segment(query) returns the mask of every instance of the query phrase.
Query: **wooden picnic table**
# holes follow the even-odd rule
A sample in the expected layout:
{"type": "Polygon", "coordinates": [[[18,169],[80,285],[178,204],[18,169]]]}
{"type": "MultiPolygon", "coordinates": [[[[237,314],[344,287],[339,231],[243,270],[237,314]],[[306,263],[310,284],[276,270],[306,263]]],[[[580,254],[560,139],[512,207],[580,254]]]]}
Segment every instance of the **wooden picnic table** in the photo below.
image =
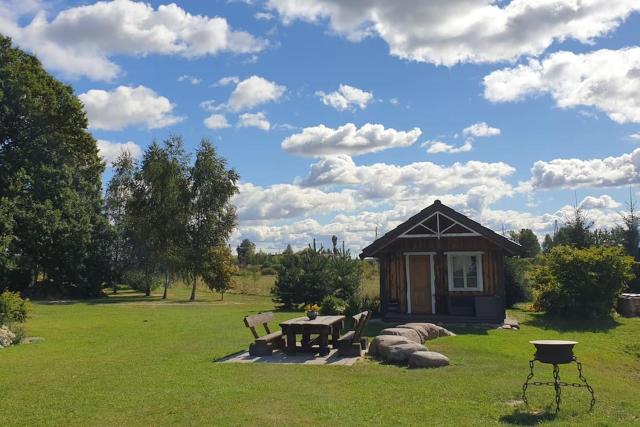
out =
{"type": "Polygon", "coordinates": [[[317,344],[319,344],[320,354],[323,356],[329,353],[329,349],[328,342],[330,333],[332,337],[332,345],[335,346],[340,336],[340,331],[346,316],[340,315],[336,316],[319,316],[312,320],[307,317],[302,317],[288,320],[279,324],[283,333],[287,338],[287,353],[291,354],[295,354],[297,350],[296,341],[296,335],[302,335],[301,347],[303,351],[311,351],[312,347],[316,340],[312,341],[310,338],[311,334],[318,334],[317,344]]]}

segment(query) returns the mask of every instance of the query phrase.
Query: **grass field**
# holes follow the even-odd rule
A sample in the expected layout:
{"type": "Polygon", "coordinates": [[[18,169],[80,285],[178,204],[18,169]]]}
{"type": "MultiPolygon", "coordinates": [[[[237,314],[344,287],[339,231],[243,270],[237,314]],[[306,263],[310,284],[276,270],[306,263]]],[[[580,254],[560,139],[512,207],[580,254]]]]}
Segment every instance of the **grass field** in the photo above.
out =
{"type": "MultiPolygon", "coordinates": [[[[172,289],[170,301],[127,292],[101,300],[58,304],[35,303],[33,315],[27,324],[29,335],[42,336],[46,341],[0,350],[0,425],[300,425],[478,425],[551,423],[561,425],[638,425],[640,421],[640,319],[618,319],[610,324],[565,323],[518,311],[511,313],[522,320],[522,330],[457,330],[460,336],[441,338],[428,343],[430,349],[449,355],[453,365],[435,370],[410,370],[366,360],[351,367],[226,364],[216,364],[215,359],[247,348],[252,336],[241,322],[244,315],[274,308],[268,297],[227,294],[224,302],[208,291],[200,291],[197,303],[187,303],[187,289],[172,289]],[[598,402],[592,413],[587,412],[588,400],[585,390],[566,389],[561,414],[555,417],[547,411],[553,401],[552,388],[531,388],[530,399],[532,406],[528,411],[512,401],[518,398],[532,352],[531,339],[563,337],[581,341],[575,349],[585,366],[585,374],[596,390],[598,402]]],[[[562,367],[563,379],[572,382],[576,379],[573,368],[562,367]]],[[[278,312],[278,319],[291,318],[299,313],[278,312]]],[[[551,369],[538,370],[550,379],[551,369]]],[[[383,325],[371,325],[370,335],[383,325]]]]}

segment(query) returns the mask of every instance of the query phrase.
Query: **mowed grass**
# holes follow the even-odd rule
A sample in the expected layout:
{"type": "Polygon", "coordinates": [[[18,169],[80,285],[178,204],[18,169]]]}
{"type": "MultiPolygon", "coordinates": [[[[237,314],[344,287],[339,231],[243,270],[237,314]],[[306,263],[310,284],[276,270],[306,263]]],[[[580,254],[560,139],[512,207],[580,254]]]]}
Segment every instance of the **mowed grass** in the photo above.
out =
{"type": "MultiPolygon", "coordinates": [[[[449,355],[453,365],[435,370],[412,370],[367,360],[350,367],[215,363],[216,359],[247,348],[252,336],[242,323],[242,316],[274,308],[268,297],[227,294],[222,302],[217,295],[201,289],[196,303],[187,303],[187,289],[171,289],[169,302],[128,292],[102,300],[61,304],[34,303],[33,317],[27,323],[29,335],[43,337],[46,341],[0,350],[0,425],[389,425],[494,425],[499,423],[578,425],[638,425],[640,421],[640,362],[637,345],[640,335],[640,319],[618,319],[613,323],[599,324],[557,322],[519,311],[512,312],[524,322],[520,331],[471,329],[455,331],[460,335],[427,342],[430,349],[449,355]],[[585,374],[596,390],[598,402],[593,412],[587,412],[589,399],[585,390],[569,388],[563,390],[563,407],[557,418],[548,412],[553,402],[553,388],[530,387],[530,409],[517,404],[533,348],[527,341],[539,338],[562,338],[580,341],[575,350],[584,364],[585,374]]],[[[571,382],[577,380],[574,366],[561,366],[562,379],[571,382]]],[[[538,368],[540,379],[551,380],[550,367],[538,368]]],[[[277,319],[292,318],[300,313],[277,312],[277,319]]],[[[375,334],[383,325],[373,323],[367,332],[375,334]]]]}

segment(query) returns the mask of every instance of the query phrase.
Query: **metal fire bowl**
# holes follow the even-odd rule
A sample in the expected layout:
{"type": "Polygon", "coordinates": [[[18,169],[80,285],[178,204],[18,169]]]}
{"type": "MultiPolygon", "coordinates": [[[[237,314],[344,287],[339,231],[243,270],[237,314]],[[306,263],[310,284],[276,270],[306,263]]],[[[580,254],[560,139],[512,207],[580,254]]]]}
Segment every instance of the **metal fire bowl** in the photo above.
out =
{"type": "Polygon", "coordinates": [[[574,341],[558,340],[537,340],[529,342],[536,347],[535,359],[543,363],[558,365],[556,364],[567,364],[574,361],[573,347],[579,342],[574,341]]]}

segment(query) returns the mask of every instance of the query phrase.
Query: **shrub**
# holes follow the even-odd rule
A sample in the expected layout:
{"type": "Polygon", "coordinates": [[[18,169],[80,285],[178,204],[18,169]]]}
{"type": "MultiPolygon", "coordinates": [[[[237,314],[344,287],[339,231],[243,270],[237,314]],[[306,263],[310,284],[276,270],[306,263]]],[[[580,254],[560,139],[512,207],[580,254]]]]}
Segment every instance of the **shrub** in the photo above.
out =
{"type": "Polygon", "coordinates": [[[4,325],[0,325],[0,348],[7,347],[13,344],[15,339],[15,335],[14,334],[8,327],[4,325]]]}
{"type": "Polygon", "coordinates": [[[535,310],[551,313],[594,318],[610,315],[616,303],[616,298],[625,288],[628,282],[633,278],[632,271],[633,259],[625,255],[622,248],[614,247],[594,247],[586,249],[579,249],[566,246],[557,246],[542,258],[542,264],[534,269],[533,306],[535,310]]]}
{"type": "Polygon", "coordinates": [[[262,267],[260,272],[261,272],[262,275],[276,275],[277,273],[276,269],[272,267],[262,267]]]}
{"type": "Polygon", "coordinates": [[[26,330],[23,324],[15,322],[14,323],[10,323],[8,326],[9,330],[13,333],[14,337],[12,343],[15,344],[19,344],[26,336],[26,330]]]}
{"type": "Polygon", "coordinates": [[[362,274],[360,262],[350,258],[349,254],[330,255],[309,248],[297,253],[285,253],[280,266],[272,293],[274,301],[286,307],[291,307],[303,304],[321,302],[326,295],[332,295],[345,300],[357,292],[361,282],[362,274]]]}
{"type": "Polygon", "coordinates": [[[21,298],[18,292],[4,291],[0,296],[0,324],[7,324],[17,322],[25,322],[31,309],[31,305],[28,299],[21,298]]]}
{"type": "Polygon", "coordinates": [[[341,299],[332,295],[326,295],[321,302],[320,315],[336,315],[343,314],[345,310],[345,302],[341,299]]]}
{"type": "Polygon", "coordinates": [[[504,270],[506,303],[508,307],[512,307],[515,303],[527,301],[531,298],[531,285],[529,282],[529,274],[532,268],[532,260],[527,258],[523,259],[519,258],[507,258],[505,261],[504,270]]]}
{"type": "Polygon", "coordinates": [[[155,289],[162,285],[162,281],[152,275],[147,276],[142,270],[135,269],[131,269],[124,272],[122,276],[122,280],[124,284],[132,289],[137,291],[144,292],[147,288],[147,281],[150,281],[150,289],[155,289]]]}
{"type": "Polygon", "coordinates": [[[368,296],[361,297],[356,295],[354,295],[347,301],[345,311],[344,313],[348,318],[364,311],[371,311],[374,316],[380,313],[380,299],[377,297],[372,298],[368,296]]]}

